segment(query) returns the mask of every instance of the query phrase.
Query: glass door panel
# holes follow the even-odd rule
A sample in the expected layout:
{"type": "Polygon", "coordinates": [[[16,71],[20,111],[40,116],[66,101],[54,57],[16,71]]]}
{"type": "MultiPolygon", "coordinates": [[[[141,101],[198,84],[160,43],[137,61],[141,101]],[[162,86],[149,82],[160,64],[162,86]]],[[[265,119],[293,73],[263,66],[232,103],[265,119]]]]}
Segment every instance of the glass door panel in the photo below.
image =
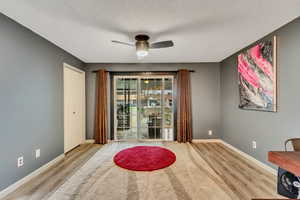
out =
{"type": "Polygon", "coordinates": [[[173,108],[173,79],[171,78],[164,78],[164,82],[163,99],[164,106],[163,107],[164,117],[163,128],[164,126],[163,132],[164,130],[163,137],[166,140],[173,140],[174,138],[173,125],[174,127],[174,118],[173,113],[174,115],[173,108]]]}
{"type": "Polygon", "coordinates": [[[162,119],[162,83],[162,79],[160,78],[142,78],[140,81],[141,88],[140,91],[140,110],[139,114],[141,120],[140,127],[144,129],[148,129],[148,131],[146,131],[142,134],[140,135],[140,139],[161,139],[162,119]]]}
{"type": "Polygon", "coordinates": [[[136,78],[117,78],[115,84],[115,117],[116,115],[115,122],[115,129],[116,137],[121,140],[124,139],[137,139],[137,104],[138,82],[136,78]]]}
{"type": "Polygon", "coordinates": [[[115,112],[115,139],[121,140],[134,139],[154,139],[173,140],[173,125],[174,115],[173,106],[173,77],[164,77],[160,76],[150,77],[117,76],[114,78],[115,90],[115,112]]]}

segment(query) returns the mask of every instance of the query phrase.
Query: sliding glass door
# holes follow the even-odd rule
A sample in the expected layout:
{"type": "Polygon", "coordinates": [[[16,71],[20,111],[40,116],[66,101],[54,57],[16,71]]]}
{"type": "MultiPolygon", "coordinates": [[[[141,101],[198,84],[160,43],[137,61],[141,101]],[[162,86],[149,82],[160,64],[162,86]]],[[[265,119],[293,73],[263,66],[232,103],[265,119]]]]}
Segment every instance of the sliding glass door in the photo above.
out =
{"type": "Polygon", "coordinates": [[[115,115],[114,124],[115,129],[114,131],[115,135],[115,139],[136,139],[138,135],[137,136],[138,130],[138,123],[137,125],[138,119],[138,78],[122,77],[115,77],[114,84],[115,82],[114,103],[114,117],[115,115]]]}
{"type": "Polygon", "coordinates": [[[173,91],[173,76],[114,76],[114,139],[119,140],[131,140],[129,139],[138,140],[156,139],[163,140],[173,140],[174,136],[174,126],[173,91]]]}

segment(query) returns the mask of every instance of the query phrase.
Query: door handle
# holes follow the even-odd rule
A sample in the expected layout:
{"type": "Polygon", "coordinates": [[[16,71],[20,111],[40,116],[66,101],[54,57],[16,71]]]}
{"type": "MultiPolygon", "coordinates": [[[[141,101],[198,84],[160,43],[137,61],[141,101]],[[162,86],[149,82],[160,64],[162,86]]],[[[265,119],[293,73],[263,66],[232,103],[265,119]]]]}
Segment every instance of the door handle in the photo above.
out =
{"type": "Polygon", "coordinates": [[[73,112],[73,114],[76,114],[76,112],[73,112]]]}

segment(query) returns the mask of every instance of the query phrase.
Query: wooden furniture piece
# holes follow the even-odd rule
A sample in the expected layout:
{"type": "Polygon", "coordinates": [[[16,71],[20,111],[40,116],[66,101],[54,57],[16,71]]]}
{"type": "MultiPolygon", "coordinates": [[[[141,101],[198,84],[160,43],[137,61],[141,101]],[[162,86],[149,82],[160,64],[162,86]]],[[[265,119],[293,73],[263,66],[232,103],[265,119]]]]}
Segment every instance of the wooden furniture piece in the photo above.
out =
{"type": "Polygon", "coordinates": [[[292,151],[270,151],[268,154],[268,161],[274,164],[279,166],[279,167],[284,169],[296,175],[296,176],[300,176],[300,152],[292,151]]]}
{"type": "Polygon", "coordinates": [[[278,194],[280,194],[286,197],[293,199],[299,198],[299,189],[298,184],[299,186],[300,166],[300,138],[290,138],[292,139],[287,139],[284,144],[285,146],[285,151],[272,151],[268,153],[268,160],[272,163],[279,166],[278,167],[277,190],[278,194]],[[293,147],[293,151],[287,151],[287,145],[290,141],[291,142],[293,147]]]}
{"type": "Polygon", "coordinates": [[[270,151],[268,154],[268,160],[272,163],[279,166],[279,167],[284,169],[295,174],[295,175],[300,176],[300,138],[289,138],[291,139],[287,139],[284,144],[285,146],[285,151],[270,151]],[[287,151],[287,145],[291,141],[293,148],[294,151],[287,151]]]}

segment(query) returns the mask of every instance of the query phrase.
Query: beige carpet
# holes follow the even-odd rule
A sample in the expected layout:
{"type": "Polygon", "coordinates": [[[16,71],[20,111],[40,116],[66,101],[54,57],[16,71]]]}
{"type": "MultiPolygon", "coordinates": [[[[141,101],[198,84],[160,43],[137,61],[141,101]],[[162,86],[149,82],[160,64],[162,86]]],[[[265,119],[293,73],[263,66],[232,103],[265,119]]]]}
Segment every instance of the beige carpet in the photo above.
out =
{"type": "Polygon", "coordinates": [[[183,200],[196,199],[214,200],[265,198],[278,197],[275,190],[276,186],[276,180],[274,176],[237,154],[220,143],[194,144],[180,144],[175,142],[153,143],[134,143],[116,142],[105,145],[72,176],[68,180],[46,199],[51,200],[122,200],[135,200],[139,199],[148,200],[183,200]],[[114,164],[112,159],[114,154],[125,148],[131,147],[137,145],[158,145],[166,147],[175,153],[177,157],[176,163],[167,168],[151,172],[136,172],[127,170],[120,168],[114,164]]]}

